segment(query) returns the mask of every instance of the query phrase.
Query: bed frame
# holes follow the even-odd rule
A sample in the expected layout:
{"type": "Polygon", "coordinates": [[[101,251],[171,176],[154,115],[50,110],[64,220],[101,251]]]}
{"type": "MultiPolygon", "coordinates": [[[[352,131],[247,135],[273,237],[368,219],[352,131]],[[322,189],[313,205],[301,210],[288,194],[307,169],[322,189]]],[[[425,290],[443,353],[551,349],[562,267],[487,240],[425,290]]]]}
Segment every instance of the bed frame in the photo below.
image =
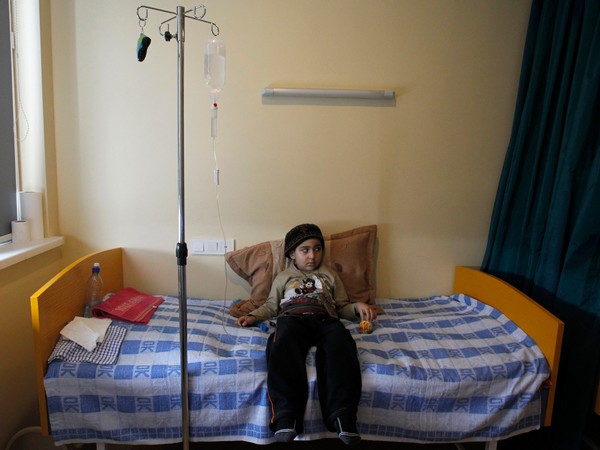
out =
{"type": "MultiPolygon", "coordinates": [[[[49,434],[49,428],[46,399],[43,380],[47,369],[47,361],[55,345],[61,329],[77,315],[83,312],[85,285],[93,263],[97,262],[101,263],[105,292],[114,292],[123,288],[123,248],[114,248],[84,256],[64,269],[31,296],[31,308],[35,350],[36,368],[36,381],[38,393],[41,425],[44,436],[49,434]]],[[[507,283],[475,268],[456,267],[453,293],[464,293],[500,310],[524,330],[538,345],[547,359],[551,372],[551,378],[544,420],[544,425],[549,426],[551,422],[564,326],[563,322],[518,290],[507,283]]]]}
{"type": "Polygon", "coordinates": [[[547,359],[551,373],[547,404],[544,421],[544,426],[549,426],[551,423],[564,329],[564,323],[532,299],[508,283],[487,273],[481,272],[478,268],[457,266],[455,270],[455,277],[453,293],[464,293],[485,303],[501,311],[513,321],[535,341],[547,359]]]}
{"type": "Polygon", "coordinates": [[[47,361],[53,350],[63,327],[71,321],[74,317],[83,313],[86,283],[91,273],[91,269],[95,261],[100,263],[105,292],[115,292],[123,288],[123,253],[122,248],[116,248],[87,255],[74,262],[61,271],[31,296],[31,308],[36,366],[36,377],[41,425],[43,434],[49,436],[49,427],[46,398],[43,380],[48,365],[47,361]]]}

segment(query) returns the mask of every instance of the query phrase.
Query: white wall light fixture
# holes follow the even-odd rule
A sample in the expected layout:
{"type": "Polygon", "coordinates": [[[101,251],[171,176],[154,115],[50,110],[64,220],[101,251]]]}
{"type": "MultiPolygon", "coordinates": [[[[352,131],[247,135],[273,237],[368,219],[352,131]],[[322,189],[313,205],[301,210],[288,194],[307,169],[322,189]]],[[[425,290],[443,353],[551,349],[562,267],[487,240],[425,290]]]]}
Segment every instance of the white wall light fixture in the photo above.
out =
{"type": "Polygon", "coordinates": [[[383,100],[395,100],[395,92],[392,90],[372,90],[350,89],[328,89],[306,88],[262,88],[262,97],[288,97],[311,98],[347,99],[383,100]]]}

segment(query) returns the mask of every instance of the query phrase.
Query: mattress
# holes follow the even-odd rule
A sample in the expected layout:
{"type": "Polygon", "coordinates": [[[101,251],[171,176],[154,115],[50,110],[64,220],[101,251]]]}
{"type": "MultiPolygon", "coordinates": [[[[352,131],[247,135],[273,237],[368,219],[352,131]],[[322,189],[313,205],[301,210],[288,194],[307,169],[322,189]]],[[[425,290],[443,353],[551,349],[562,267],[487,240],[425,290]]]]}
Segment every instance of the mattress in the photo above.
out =
{"type": "MultiPolygon", "coordinates": [[[[372,334],[359,334],[357,322],[343,321],[356,340],[362,372],[363,390],[358,413],[358,428],[364,440],[397,441],[430,443],[498,440],[539,428],[541,421],[541,388],[549,376],[549,367],[537,345],[518,327],[499,311],[464,294],[412,299],[377,299],[384,312],[375,320],[372,334]]],[[[44,382],[47,395],[51,434],[56,443],[95,442],[145,444],[173,443],[181,440],[181,402],[178,298],[166,296],[148,325],[118,323],[127,330],[116,364],[96,364],[58,360],[50,363],[44,382]]],[[[270,410],[267,397],[265,346],[276,322],[262,323],[259,327],[239,328],[228,312],[231,304],[209,299],[188,299],[188,353],[190,441],[244,441],[260,444],[275,442],[269,427],[270,410]]],[[[317,396],[314,348],[306,358],[310,392],[305,417],[305,432],[298,439],[309,440],[335,436],[323,425],[317,396]]]]}

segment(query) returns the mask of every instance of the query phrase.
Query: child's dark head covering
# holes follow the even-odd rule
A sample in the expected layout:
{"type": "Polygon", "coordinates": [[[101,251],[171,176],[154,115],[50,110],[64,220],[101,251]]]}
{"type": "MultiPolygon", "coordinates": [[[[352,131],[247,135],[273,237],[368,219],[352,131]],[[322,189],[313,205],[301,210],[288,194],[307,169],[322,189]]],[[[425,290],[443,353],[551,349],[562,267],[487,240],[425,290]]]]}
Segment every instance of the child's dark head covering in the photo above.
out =
{"type": "Polygon", "coordinates": [[[324,239],[321,230],[317,225],[311,224],[302,224],[293,228],[286,234],[285,239],[284,248],[285,256],[289,258],[289,253],[293,251],[303,242],[312,238],[318,239],[324,248],[324,239]]]}

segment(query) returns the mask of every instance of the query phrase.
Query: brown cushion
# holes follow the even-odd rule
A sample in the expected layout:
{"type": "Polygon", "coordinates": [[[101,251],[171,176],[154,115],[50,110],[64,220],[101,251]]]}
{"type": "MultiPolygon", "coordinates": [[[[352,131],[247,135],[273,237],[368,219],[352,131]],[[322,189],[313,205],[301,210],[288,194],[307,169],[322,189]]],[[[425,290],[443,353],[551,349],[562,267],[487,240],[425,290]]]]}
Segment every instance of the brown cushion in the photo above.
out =
{"type": "MultiPolygon", "coordinates": [[[[324,263],[338,272],[351,301],[375,304],[375,285],[374,281],[375,259],[375,245],[377,229],[377,225],[369,225],[325,237],[325,254],[324,263]]],[[[272,282],[276,275],[287,267],[289,260],[283,255],[283,240],[264,242],[237,250],[226,254],[226,260],[233,271],[250,284],[251,288],[251,295],[249,299],[239,301],[233,304],[230,312],[234,316],[239,317],[250,312],[265,302],[269,294],[272,282]]]]}

